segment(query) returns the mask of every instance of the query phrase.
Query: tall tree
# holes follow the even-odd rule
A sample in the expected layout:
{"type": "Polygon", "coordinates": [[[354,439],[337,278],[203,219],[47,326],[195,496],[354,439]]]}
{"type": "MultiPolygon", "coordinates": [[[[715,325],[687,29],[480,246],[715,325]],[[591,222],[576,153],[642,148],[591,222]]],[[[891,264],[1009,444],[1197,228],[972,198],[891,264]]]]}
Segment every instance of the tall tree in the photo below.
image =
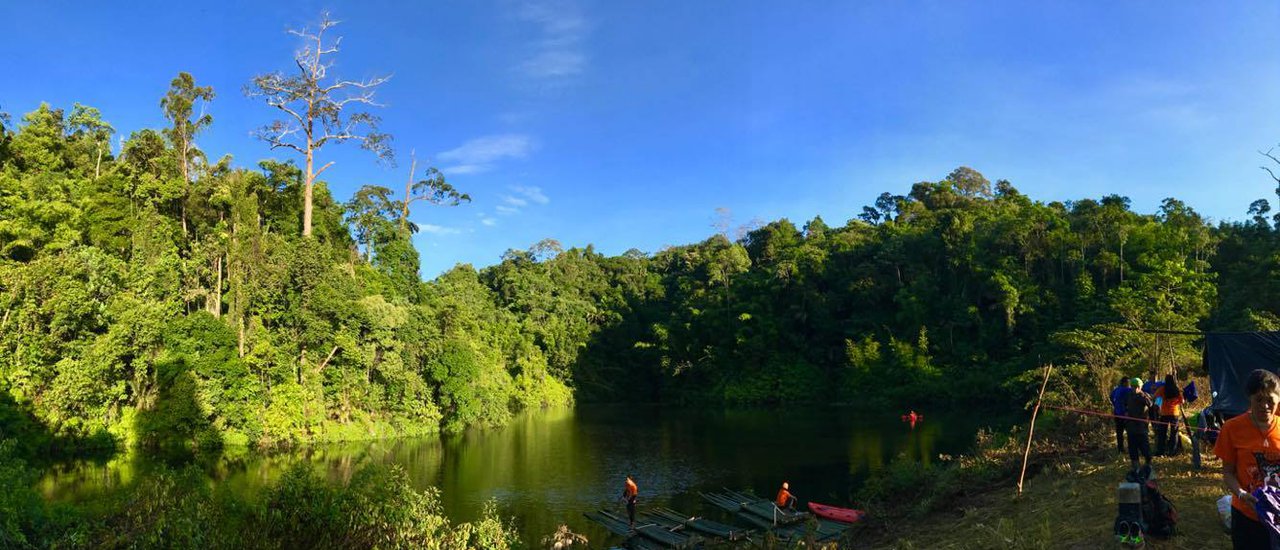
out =
{"type": "Polygon", "coordinates": [[[170,89],[161,101],[161,106],[167,119],[171,122],[172,127],[163,131],[175,149],[183,182],[183,193],[181,209],[181,223],[185,235],[188,230],[188,203],[190,198],[191,170],[191,162],[201,154],[194,144],[195,135],[212,123],[212,116],[203,112],[198,118],[192,120],[195,105],[197,101],[210,102],[215,95],[211,86],[196,87],[194,77],[186,72],[180,72],[171,82],[170,89]]]}
{"type": "Polygon", "coordinates": [[[290,76],[277,72],[256,76],[245,90],[249,97],[263,97],[267,104],[287,114],[256,131],[257,136],[273,148],[289,148],[305,157],[303,209],[303,237],[310,237],[312,233],[313,192],[316,178],[332,165],[333,160],[316,169],[315,154],[328,144],[354,140],[383,159],[391,160],[390,137],[378,131],[379,118],[365,111],[352,110],[351,104],[379,106],[373,99],[376,88],[389,80],[390,76],[376,77],[362,81],[342,80],[327,74],[333,64],[332,56],[339,52],[340,37],[329,43],[325,42],[325,33],[340,22],[323,13],[317,30],[302,29],[288,31],[304,39],[304,45],[293,57],[299,72],[290,76]]]}
{"type": "Polygon", "coordinates": [[[401,229],[416,232],[418,227],[409,221],[411,203],[422,200],[435,205],[457,206],[462,202],[471,202],[470,194],[462,193],[446,181],[445,176],[437,168],[429,167],[425,173],[426,178],[413,183],[413,175],[416,169],[416,157],[411,165],[410,175],[406,182],[405,197],[401,204],[402,209],[400,223],[401,229]]]}
{"type": "Polygon", "coordinates": [[[37,109],[23,116],[23,124],[12,139],[10,146],[21,168],[36,173],[57,171],[62,169],[65,164],[64,150],[65,146],[64,133],[65,129],[64,110],[51,108],[47,103],[41,103],[37,109]]]}
{"type": "Polygon", "coordinates": [[[380,240],[385,240],[394,229],[390,220],[395,216],[396,202],[391,199],[392,191],[386,187],[369,185],[365,185],[346,203],[347,221],[354,226],[356,242],[364,246],[366,261],[372,262],[374,251],[380,240]]]}

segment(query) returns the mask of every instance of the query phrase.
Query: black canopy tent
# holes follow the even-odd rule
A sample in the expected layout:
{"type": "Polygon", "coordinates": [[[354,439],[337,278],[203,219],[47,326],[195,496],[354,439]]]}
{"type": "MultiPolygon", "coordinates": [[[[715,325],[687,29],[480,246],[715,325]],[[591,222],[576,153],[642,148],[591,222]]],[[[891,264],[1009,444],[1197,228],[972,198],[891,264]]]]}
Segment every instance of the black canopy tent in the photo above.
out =
{"type": "Polygon", "coordinates": [[[1280,373],[1280,332],[1223,332],[1204,334],[1205,342],[1203,360],[1209,375],[1213,398],[1212,408],[1227,418],[1245,412],[1248,407],[1248,399],[1244,389],[1244,384],[1250,372],[1256,369],[1263,369],[1280,373]]]}

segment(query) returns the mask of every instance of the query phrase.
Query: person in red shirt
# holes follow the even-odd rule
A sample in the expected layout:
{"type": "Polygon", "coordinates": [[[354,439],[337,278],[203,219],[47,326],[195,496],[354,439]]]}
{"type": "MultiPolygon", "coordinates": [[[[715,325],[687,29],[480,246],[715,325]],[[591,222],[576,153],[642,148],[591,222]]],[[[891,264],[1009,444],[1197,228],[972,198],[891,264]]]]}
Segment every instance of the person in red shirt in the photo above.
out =
{"type": "Polygon", "coordinates": [[[1213,451],[1223,462],[1223,481],[1232,496],[1232,546],[1237,549],[1270,548],[1270,539],[1267,529],[1259,520],[1254,506],[1258,501],[1251,493],[1265,484],[1280,485],[1280,419],[1277,415],[1280,404],[1280,378],[1268,371],[1259,369],[1250,373],[1245,383],[1245,390],[1249,400],[1249,408],[1247,412],[1229,420],[1223,424],[1213,451]]]}
{"type": "Polygon", "coordinates": [[[797,499],[789,491],[789,483],[784,481],[776,497],[775,503],[778,508],[787,508],[794,509],[797,499]]]}
{"type": "Polygon", "coordinates": [[[630,528],[634,529],[635,516],[638,493],[638,486],[629,474],[625,479],[624,489],[622,493],[621,499],[625,501],[628,514],[630,528]]]}

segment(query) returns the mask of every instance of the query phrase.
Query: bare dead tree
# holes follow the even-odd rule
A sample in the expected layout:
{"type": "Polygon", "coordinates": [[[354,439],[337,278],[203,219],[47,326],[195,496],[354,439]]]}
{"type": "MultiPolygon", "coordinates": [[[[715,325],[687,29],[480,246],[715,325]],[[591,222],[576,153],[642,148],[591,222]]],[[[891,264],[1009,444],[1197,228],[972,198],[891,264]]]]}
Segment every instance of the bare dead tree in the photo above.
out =
{"type": "MultiPolygon", "coordinates": [[[[1259,151],[1259,153],[1272,160],[1276,164],[1280,165],[1280,160],[1272,154],[1274,148],[1264,152],[1259,151]]],[[[1259,167],[1267,172],[1273,180],[1280,184],[1280,179],[1270,167],[1264,166],[1259,167]]]]}
{"type": "Polygon", "coordinates": [[[352,110],[358,105],[381,107],[374,99],[376,88],[390,80],[390,75],[361,80],[345,80],[330,76],[328,72],[333,65],[332,57],[340,51],[341,36],[326,44],[324,33],[341,22],[333,19],[325,11],[315,32],[306,28],[288,32],[303,39],[304,45],[293,56],[298,72],[287,76],[280,72],[257,75],[245,89],[246,96],[263,98],[268,105],[282,111],[284,115],[256,131],[255,136],[269,144],[272,149],[283,148],[294,150],[305,158],[303,221],[303,237],[312,235],[313,190],[316,178],[333,165],[333,160],[315,169],[316,153],[326,145],[354,140],[360,142],[361,147],[374,153],[382,160],[392,162],[391,137],[378,131],[379,117],[362,110],[352,110]]]}

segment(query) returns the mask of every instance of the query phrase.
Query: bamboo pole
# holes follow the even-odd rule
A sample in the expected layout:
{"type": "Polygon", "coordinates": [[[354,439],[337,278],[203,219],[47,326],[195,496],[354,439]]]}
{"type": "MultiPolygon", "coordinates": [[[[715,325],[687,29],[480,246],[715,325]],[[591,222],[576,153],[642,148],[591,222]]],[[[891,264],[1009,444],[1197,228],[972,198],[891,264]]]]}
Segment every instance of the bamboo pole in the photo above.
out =
{"type": "Polygon", "coordinates": [[[1017,491],[1019,495],[1022,493],[1024,479],[1032,441],[1034,432],[1035,421],[1041,404],[1042,397],[1052,369],[1052,363],[1046,366],[1045,378],[1042,383],[1033,412],[1028,432],[1028,438],[1020,475],[1017,486],[1017,491]]]}
{"type": "MultiPolygon", "coordinates": [[[[1198,471],[1202,469],[1202,461],[1199,434],[1194,433],[1187,419],[1184,407],[1180,407],[1179,410],[1183,426],[1191,443],[1191,457],[1192,467],[1194,471],[1198,471]]],[[[1176,354],[1172,342],[1169,342],[1171,369],[1179,383],[1184,382],[1179,375],[1175,358],[1176,354]]],[[[1185,404],[1185,393],[1183,396],[1185,404]]]]}

